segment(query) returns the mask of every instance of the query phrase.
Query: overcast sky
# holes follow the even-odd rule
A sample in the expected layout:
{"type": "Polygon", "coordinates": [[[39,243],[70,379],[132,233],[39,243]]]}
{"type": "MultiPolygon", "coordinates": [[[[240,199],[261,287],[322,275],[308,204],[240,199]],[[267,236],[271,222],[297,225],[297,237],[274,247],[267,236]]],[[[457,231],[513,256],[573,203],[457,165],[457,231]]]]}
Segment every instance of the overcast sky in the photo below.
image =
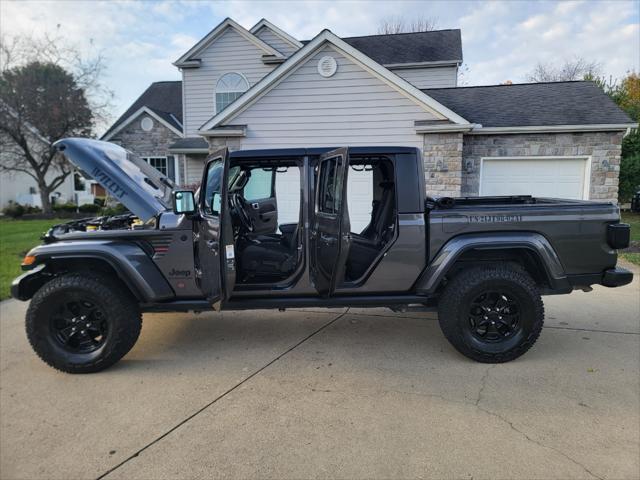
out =
{"type": "Polygon", "coordinates": [[[170,64],[227,16],[248,28],[264,17],[299,39],[310,39],[326,27],[340,36],[376,34],[380,19],[395,15],[409,19],[420,15],[437,19],[438,29],[460,28],[462,32],[464,62],[468,68],[465,83],[471,85],[497,84],[509,80],[522,83],[537,62],[557,62],[578,56],[601,63],[605,74],[620,77],[630,70],[640,71],[640,0],[543,2],[507,1],[444,1],[422,2],[395,0],[373,1],[234,1],[221,2],[184,0],[174,1],[2,1],[0,5],[0,28],[3,35],[36,34],[59,31],[71,42],[86,48],[91,40],[95,48],[103,50],[108,60],[108,82],[116,95],[113,114],[118,117],[152,81],[180,79],[179,71],[170,64]]]}

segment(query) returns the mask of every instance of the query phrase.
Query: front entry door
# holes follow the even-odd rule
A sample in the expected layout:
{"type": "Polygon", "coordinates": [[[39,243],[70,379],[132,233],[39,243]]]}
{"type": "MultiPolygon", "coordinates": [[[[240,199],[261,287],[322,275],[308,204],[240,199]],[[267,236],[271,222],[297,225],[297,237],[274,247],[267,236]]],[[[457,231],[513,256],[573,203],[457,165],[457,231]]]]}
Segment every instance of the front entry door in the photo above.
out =
{"type": "Polygon", "coordinates": [[[311,262],[310,267],[311,278],[317,291],[323,296],[328,296],[334,292],[336,286],[344,280],[345,267],[350,245],[350,227],[346,196],[348,168],[348,148],[340,148],[325,154],[321,156],[318,162],[315,193],[314,209],[310,235],[311,262]]]}
{"type": "Polygon", "coordinates": [[[233,180],[234,172],[230,172],[229,163],[229,154],[226,147],[211,154],[207,159],[201,184],[199,201],[200,219],[197,223],[197,259],[200,287],[207,300],[216,306],[223,298],[228,299],[233,289],[235,282],[235,255],[231,222],[228,210],[228,195],[229,181],[233,180]]]}

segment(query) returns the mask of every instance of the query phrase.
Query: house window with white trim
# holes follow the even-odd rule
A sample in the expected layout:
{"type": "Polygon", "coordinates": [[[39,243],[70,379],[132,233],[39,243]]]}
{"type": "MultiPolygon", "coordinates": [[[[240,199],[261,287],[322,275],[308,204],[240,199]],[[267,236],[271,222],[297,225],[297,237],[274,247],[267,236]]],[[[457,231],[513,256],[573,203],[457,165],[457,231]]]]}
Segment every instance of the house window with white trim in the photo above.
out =
{"type": "Polygon", "coordinates": [[[168,162],[167,157],[162,157],[159,156],[155,157],[142,157],[143,160],[166,176],[168,176],[168,162]]]}
{"type": "Polygon", "coordinates": [[[217,82],[215,94],[215,101],[216,113],[219,113],[241,96],[244,92],[248,90],[249,85],[246,79],[242,74],[235,72],[231,72],[223,75],[217,82]]]}

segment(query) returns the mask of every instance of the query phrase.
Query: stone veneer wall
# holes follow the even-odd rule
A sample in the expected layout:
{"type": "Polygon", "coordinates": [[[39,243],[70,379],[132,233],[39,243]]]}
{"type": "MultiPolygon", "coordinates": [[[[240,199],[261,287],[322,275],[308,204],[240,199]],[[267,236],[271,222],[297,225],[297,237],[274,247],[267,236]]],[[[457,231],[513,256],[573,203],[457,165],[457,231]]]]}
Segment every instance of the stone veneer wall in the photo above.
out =
{"type": "Polygon", "coordinates": [[[501,135],[465,135],[462,159],[462,196],[478,196],[479,189],[480,157],[543,156],[591,156],[590,200],[605,200],[617,202],[621,147],[623,132],[593,132],[587,133],[509,134],[501,135]]]}
{"type": "Polygon", "coordinates": [[[239,150],[241,147],[241,139],[238,137],[207,137],[206,139],[209,145],[209,149],[210,153],[216,150],[225,146],[229,147],[229,151],[239,150]]]}
{"type": "Polygon", "coordinates": [[[140,156],[165,156],[169,155],[168,147],[181,137],[153,118],[154,126],[150,132],[143,131],[140,125],[142,119],[148,115],[143,113],[121,130],[113,137],[108,141],[118,144],[140,156]]]}
{"type": "Polygon", "coordinates": [[[438,197],[449,196],[457,197],[461,195],[462,179],[462,165],[463,137],[462,133],[440,133],[436,134],[424,134],[423,158],[425,173],[425,181],[427,194],[438,197]]]}

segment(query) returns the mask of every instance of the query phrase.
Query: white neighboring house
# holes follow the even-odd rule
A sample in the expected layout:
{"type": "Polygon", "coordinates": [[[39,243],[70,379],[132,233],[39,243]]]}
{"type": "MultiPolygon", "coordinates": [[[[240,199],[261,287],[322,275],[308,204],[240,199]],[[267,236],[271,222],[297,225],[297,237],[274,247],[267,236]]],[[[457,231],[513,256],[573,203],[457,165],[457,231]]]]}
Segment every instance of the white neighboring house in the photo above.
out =
{"type": "MultiPolygon", "coordinates": [[[[422,151],[427,192],[433,196],[460,196],[517,194],[617,201],[621,141],[625,132],[638,126],[592,82],[567,82],[457,87],[457,73],[463,58],[460,29],[414,33],[341,38],[326,29],[309,41],[299,41],[265,19],[248,29],[227,18],[173,63],[182,72],[182,82],[154,82],[105,134],[102,139],[118,143],[139,154],[182,185],[199,182],[207,153],[223,145],[236,149],[378,145],[415,146],[422,151]]],[[[348,191],[362,194],[362,203],[367,204],[367,194],[356,186],[348,191]]]]}
{"type": "MultiPolygon", "coordinates": [[[[0,209],[4,209],[12,203],[41,207],[42,203],[37,183],[34,178],[26,173],[14,171],[0,171],[0,209]]],[[[94,181],[86,179],[78,173],[71,173],[56,189],[51,196],[53,202],[57,204],[71,202],[80,204],[93,203],[95,197],[91,192],[94,181]],[[84,189],[76,190],[76,184],[83,185],[84,189]],[[74,183],[74,175],[78,175],[78,181],[74,183]]],[[[42,138],[34,126],[29,126],[30,134],[29,141],[48,145],[47,139],[42,138]]],[[[9,161],[8,157],[20,154],[3,147],[0,151],[0,163],[5,163],[9,161]]],[[[53,165],[47,175],[48,182],[56,177],[61,172],[53,165]]],[[[7,141],[3,140],[0,144],[6,145],[7,141]]]]}

